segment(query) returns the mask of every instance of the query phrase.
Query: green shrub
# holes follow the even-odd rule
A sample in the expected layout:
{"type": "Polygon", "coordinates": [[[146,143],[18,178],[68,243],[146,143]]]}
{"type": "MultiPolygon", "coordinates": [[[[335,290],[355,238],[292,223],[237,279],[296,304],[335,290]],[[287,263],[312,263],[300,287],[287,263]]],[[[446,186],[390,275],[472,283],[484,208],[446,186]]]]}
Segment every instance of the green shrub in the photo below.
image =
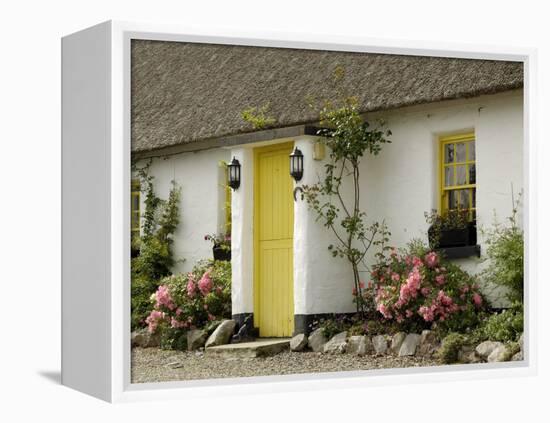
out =
{"type": "Polygon", "coordinates": [[[467,337],[461,334],[454,332],[447,335],[443,340],[440,348],[437,353],[437,357],[441,362],[445,364],[450,364],[458,362],[458,354],[461,348],[468,343],[467,337]]]}
{"type": "Polygon", "coordinates": [[[186,349],[186,334],[190,329],[199,328],[205,329],[209,333],[213,332],[221,320],[231,318],[231,262],[223,261],[203,260],[198,262],[190,273],[174,275],[163,278],[160,282],[158,288],[150,299],[150,312],[145,321],[150,332],[160,331],[161,341],[161,347],[167,349],[186,349]]]}
{"type": "Polygon", "coordinates": [[[523,331],[523,322],[524,318],[523,313],[523,304],[517,303],[511,308],[503,311],[499,313],[493,314],[483,321],[479,327],[472,333],[477,342],[486,340],[504,342],[516,342],[523,331]]]}
{"type": "Polygon", "coordinates": [[[490,286],[506,288],[506,296],[509,301],[514,302],[523,302],[524,270],[524,262],[523,258],[524,248],[524,236],[523,231],[516,223],[517,211],[520,203],[518,199],[513,210],[512,216],[508,218],[508,225],[503,225],[495,223],[492,229],[484,232],[488,246],[487,249],[487,255],[490,263],[483,276],[490,286]]]}
{"type": "Polygon", "coordinates": [[[346,331],[346,333],[351,326],[351,323],[348,316],[344,315],[335,315],[331,318],[324,318],[319,321],[319,326],[327,339],[333,338],[332,337],[337,334],[346,331]]]}
{"type": "Polygon", "coordinates": [[[363,322],[359,321],[354,323],[347,329],[347,331],[349,336],[356,336],[365,335],[366,333],[366,326],[363,322]]]}
{"type": "Polygon", "coordinates": [[[448,261],[439,253],[428,249],[424,244],[414,241],[403,251],[392,250],[389,256],[380,255],[379,262],[373,266],[371,274],[372,280],[369,284],[372,288],[365,291],[365,295],[372,295],[379,315],[389,322],[393,322],[406,332],[419,332],[424,329],[431,328],[434,323],[441,329],[447,332],[462,332],[477,325],[485,307],[485,303],[474,278],[458,266],[448,261]]]}
{"type": "Polygon", "coordinates": [[[165,324],[161,329],[160,344],[160,349],[171,350],[179,350],[183,351],[187,350],[187,332],[172,328],[165,324]]]}
{"type": "Polygon", "coordinates": [[[140,277],[133,275],[131,282],[131,324],[132,330],[146,326],[145,320],[154,307],[151,301],[151,296],[158,288],[158,281],[140,277]]]}
{"type": "Polygon", "coordinates": [[[155,195],[153,183],[154,177],[147,174],[150,163],[143,168],[136,170],[141,182],[140,186],[144,187],[145,199],[145,209],[143,214],[142,231],[142,236],[133,238],[132,243],[134,247],[139,247],[139,254],[131,259],[131,316],[132,330],[144,325],[146,318],[152,310],[150,298],[158,288],[160,279],[170,274],[175,261],[172,250],[173,236],[179,222],[180,189],[173,180],[168,200],[162,200],[155,195]]]}

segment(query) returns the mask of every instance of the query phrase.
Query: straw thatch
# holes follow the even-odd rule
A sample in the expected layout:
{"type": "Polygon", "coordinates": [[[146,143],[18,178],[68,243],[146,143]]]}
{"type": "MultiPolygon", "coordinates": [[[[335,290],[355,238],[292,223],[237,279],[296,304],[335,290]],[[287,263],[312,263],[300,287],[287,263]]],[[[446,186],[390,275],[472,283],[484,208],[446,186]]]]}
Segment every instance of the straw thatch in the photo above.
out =
{"type": "Polygon", "coordinates": [[[276,119],[275,128],[317,121],[318,113],[307,104],[313,99],[333,99],[342,93],[357,96],[362,111],[369,112],[419,104],[495,93],[523,87],[523,64],[516,62],[324,51],[134,40],[132,44],[132,151],[139,152],[253,131],[250,125],[243,121],[240,113],[248,107],[260,107],[269,103],[269,115],[276,119]],[[338,67],[346,72],[338,84],[334,80],[334,72],[338,67]]]}

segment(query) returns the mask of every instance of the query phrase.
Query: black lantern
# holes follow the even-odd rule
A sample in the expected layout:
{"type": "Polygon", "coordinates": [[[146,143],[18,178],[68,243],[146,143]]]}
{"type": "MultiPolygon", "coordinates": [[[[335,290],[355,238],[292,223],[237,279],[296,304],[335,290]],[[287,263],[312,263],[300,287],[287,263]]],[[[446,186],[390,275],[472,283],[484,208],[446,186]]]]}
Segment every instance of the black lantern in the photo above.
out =
{"type": "Polygon", "coordinates": [[[241,178],[241,166],[238,160],[234,157],[232,161],[227,165],[228,169],[228,184],[234,191],[240,186],[241,178]]]}
{"type": "Polygon", "coordinates": [[[301,180],[303,175],[303,155],[301,151],[296,147],[290,155],[290,174],[295,180],[297,182],[301,180]]]}

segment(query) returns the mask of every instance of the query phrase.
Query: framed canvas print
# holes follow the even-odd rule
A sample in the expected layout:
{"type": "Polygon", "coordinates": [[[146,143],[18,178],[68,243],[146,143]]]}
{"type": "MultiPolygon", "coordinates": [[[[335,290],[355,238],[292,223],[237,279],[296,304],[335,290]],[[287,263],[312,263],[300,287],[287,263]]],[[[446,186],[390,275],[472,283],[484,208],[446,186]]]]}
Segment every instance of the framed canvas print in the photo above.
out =
{"type": "Polygon", "coordinates": [[[336,386],[527,374],[535,370],[534,340],[529,336],[535,310],[533,260],[528,253],[534,222],[531,124],[532,52],[521,50],[346,40],[314,39],[204,33],[151,25],[108,22],[63,38],[63,384],[110,401],[172,397],[193,394],[308,389],[315,383],[336,386]]]}

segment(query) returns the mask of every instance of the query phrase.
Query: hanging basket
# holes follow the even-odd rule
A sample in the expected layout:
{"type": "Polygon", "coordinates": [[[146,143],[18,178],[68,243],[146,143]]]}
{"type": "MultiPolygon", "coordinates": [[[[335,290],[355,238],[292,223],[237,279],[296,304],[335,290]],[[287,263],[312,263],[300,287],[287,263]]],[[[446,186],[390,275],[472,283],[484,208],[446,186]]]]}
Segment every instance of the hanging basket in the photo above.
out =
{"type": "Polygon", "coordinates": [[[213,252],[213,256],[214,260],[223,261],[230,261],[231,259],[231,250],[223,247],[219,245],[214,245],[212,250],[213,252]]]}

